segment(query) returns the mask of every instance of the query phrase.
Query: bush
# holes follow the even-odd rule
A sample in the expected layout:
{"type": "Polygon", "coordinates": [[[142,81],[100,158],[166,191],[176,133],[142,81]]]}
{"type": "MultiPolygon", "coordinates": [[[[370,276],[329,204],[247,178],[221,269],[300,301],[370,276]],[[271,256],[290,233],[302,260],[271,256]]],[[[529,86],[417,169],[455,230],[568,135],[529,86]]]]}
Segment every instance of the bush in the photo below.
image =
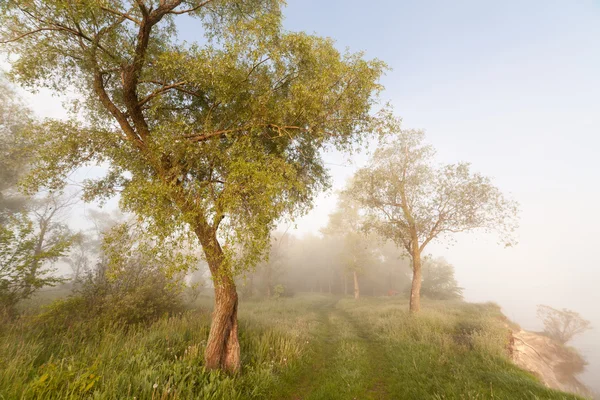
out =
{"type": "Polygon", "coordinates": [[[110,280],[86,280],[80,288],[72,295],[64,299],[59,299],[48,306],[45,312],[36,318],[42,325],[53,329],[68,328],[79,323],[95,320],[103,325],[112,324],[124,325],[153,322],[164,315],[177,313],[183,311],[183,304],[179,288],[162,275],[145,271],[141,277],[138,273],[136,279],[137,285],[132,287],[123,284],[126,277],[120,275],[118,279],[110,280]]]}
{"type": "Polygon", "coordinates": [[[53,326],[59,325],[68,327],[80,321],[95,319],[104,324],[131,324],[151,322],[166,314],[171,314],[183,311],[182,290],[184,286],[183,273],[170,273],[160,258],[155,257],[151,241],[142,241],[139,236],[133,234],[128,226],[122,225],[113,228],[111,233],[104,236],[101,256],[95,270],[86,272],[71,297],[54,303],[39,317],[53,326]]]}
{"type": "Polygon", "coordinates": [[[290,286],[287,286],[282,284],[278,284],[273,287],[272,293],[273,291],[273,298],[278,299],[276,298],[289,297],[293,297],[294,293],[293,288],[292,290],[290,286]]]}

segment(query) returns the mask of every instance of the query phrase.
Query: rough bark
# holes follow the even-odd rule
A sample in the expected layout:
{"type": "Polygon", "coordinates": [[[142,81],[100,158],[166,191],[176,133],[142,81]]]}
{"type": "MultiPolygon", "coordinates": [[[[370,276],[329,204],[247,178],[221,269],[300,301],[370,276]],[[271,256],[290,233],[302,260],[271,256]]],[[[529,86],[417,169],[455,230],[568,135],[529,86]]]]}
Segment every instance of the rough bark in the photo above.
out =
{"type": "Polygon", "coordinates": [[[220,369],[232,373],[238,372],[240,368],[240,348],[238,338],[238,323],[237,319],[238,297],[234,283],[232,278],[223,276],[215,284],[215,304],[209,336],[205,353],[205,366],[209,369],[220,369]]]}
{"type": "Polygon", "coordinates": [[[196,232],[203,246],[215,287],[215,302],[210,331],[205,352],[205,365],[207,369],[218,369],[233,373],[239,372],[241,366],[240,353],[240,347],[238,337],[238,323],[237,319],[238,299],[235,283],[223,259],[223,253],[217,239],[214,230],[207,230],[200,227],[196,232]]]}
{"type": "Polygon", "coordinates": [[[415,313],[420,311],[420,294],[422,282],[421,259],[420,253],[417,251],[412,256],[413,279],[412,280],[410,299],[410,307],[409,305],[410,312],[415,313]]]}
{"type": "Polygon", "coordinates": [[[353,271],[354,283],[354,297],[355,299],[359,299],[360,295],[360,291],[359,284],[358,275],[356,271],[353,271]]]}

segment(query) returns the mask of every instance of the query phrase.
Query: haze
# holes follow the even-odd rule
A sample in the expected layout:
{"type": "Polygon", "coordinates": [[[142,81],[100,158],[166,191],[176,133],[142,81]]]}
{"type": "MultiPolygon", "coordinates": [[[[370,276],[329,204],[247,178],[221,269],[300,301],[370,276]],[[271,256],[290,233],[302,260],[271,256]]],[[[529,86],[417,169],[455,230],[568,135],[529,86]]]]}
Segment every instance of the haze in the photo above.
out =
{"type": "MultiPolygon", "coordinates": [[[[479,234],[461,235],[452,247],[437,242],[428,252],[445,258],[455,266],[457,279],[468,301],[494,301],[502,306],[507,316],[528,329],[541,329],[535,317],[535,305],[542,304],[577,310],[597,327],[574,342],[590,363],[582,378],[586,384],[600,392],[600,290],[600,252],[598,242],[600,230],[598,149],[600,145],[600,50],[600,3],[592,1],[550,2],[544,1],[462,2],[328,1],[290,0],[285,11],[287,28],[335,38],[339,49],[365,50],[367,56],[382,59],[392,68],[382,82],[386,88],[382,98],[390,100],[406,127],[426,129],[428,142],[436,146],[439,161],[469,161],[475,170],[492,177],[501,190],[509,194],[521,204],[519,244],[509,250],[497,245],[494,237],[479,234]]],[[[363,151],[351,159],[335,153],[327,154],[327,160],[333,179],[333,190],[318,197],[313,210],[298,220],[292,230],[297,235],[316,233],[324,226],[336,203],[336,192],[367,158],[363,151]]],[[[45,91],[28,97],[33,110],[40,116],[53,117],[64,114],[59,102],[45,91]]],[[[181,39],[195,40],[193,20],[179,24],[181,39]]]]}

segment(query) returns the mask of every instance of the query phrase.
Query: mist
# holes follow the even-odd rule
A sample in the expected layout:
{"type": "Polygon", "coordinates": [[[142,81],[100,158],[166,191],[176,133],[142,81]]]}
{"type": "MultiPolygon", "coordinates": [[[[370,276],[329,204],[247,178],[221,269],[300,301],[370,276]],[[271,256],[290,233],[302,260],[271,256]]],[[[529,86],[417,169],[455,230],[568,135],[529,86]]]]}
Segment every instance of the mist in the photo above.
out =
{"type": "MultiPolygon", "coordinates": [[[[389,67],[378,82],[386,88],[372,104],[390,104],[398,126],[396,131],[423,130],[426,143],[435,149],[434,166],[469,163],[470,171],[487,176],[500,193],[519,204],[514,244],[506,248],[497,226],[434,238],[423,252],[423,309],[437,318],[452,307],[474,327],[482,314],[497,322],[496,303],[513,331],[523,330],[544,336],[545,325],[536,312],[538,304],[576,311],[593,326],[564,345],[573,347],[588,363],[575,377],[596,393],[600,393],[600,251],[598,244],[600,222],[600,168],[597,164],[600,118],[600,54],[596,49],[600,34],[600,7],[590,0],[571,4],[508,1],[501,4],[483,4],[474,0],[452,5],[438,0],[421,3],[378,1],[368,5],[357,1],[289,1],[283,13],[282,29],[335,38],[335,50],[365,51],[361,58],[384,60],[389,67]],[[472,318],[469,303],[483,304],[481,313],[472,318]]],[[[366,320],[381,331],[403,331],[400,325],[391,328],[370,315],[402,315],[410,309],[413,260],[400,239],[383,236],[362,219],[355,229],[331,227],[359,171],[374,166],[373,156],[382,142],[371,131],[349,152],[326,146],[315,151],[330,178],[326,190],[300,194],[298,198],[316,197],[300,212],[291,212],[238,235],[214,235],[225,258],[239,269],[230,278],[239,295],[243,349],[258,349],[261,366],[276,374],[286,367],[288,360],[306,354],[327,354],[323,347],[283,351],[269,341],[272,320],[294,333],[301,346],[312,346],[311,332],[322,332],[327,341],[335,330],[354,332],[353,343],[376,342],[357,321],[366,320]],[[243,244],[225,245],[233,237],[252,238],[266,249],[246,263],[243,244]],[[290,321],[276,319],[287,313],[302,324],[289,329],[290,321]]],[[[200,354],[208,340],[209,318],[219,280],[214,277],[202,244],[179,229],[177,240],[131,214],[121,214],[119,189],[103,202],[79,200],[55,223],[88,239],[80,248],[86,261],[77,260],[76,247],[49,262],[55,275],[70,281],[56,290],[44,284],[40,296],[25,300],[26,316],[38,313],[37,302],[51,304],[43,293],[56,293],[60,299],[84,296],[97,312],[99,321],[132,304],[147,302],[157,312],[137,315],[131,324],[184,314],[192,308],[199,316],[191,329],[203,334],[185,345],[178,359],[200,354]],[[102,246],[111,243],[110,230],[122,223],[133,229],[116,238],[131,245],[116,265],[134,273],[116,285],[105,272],[110,254],[102,246]],[[139,282],[149,290],[136,297],[127,292],[139,282]],[[158,303],[158,299],[171,298],[171,287],[181,287],[174,302],[158,303]],[[157,249],[159,242],[166,250],[130,255],[142,247],[157,249]],[[81,280],[72,265],[83,262],[81,280]],[[155,236],[136,243],[139,232],[155,236]],[[162,276],[163,267],[172,261],[170,272],[162,276]]],[[[71,87],[60,95],[46,88],[35,88],[35,93],[14,85],[14,89],[35,120],[48,118],[66,121],[73,116],[61,102],[86,99],[71,87]]],[[[76,169],[66,177],[68,196],[78,193],[85,180],[107,176],[109,161],[76,169]]],[[[205,28],[189,15],[177,20],[178,37],[174,44],[204,42],[205,28]]],[[[259,211],[265,203],[254,199],[248,209],[235,203],[241,219],[267,221],[259,211]]],[[[0,66],[7,73],[19,57],[10,56],[0,66]]],[[[93,326],[79,313],[71,325],[93,326]]],[[[463,336],[462,319],[448,337],[463,336]]],[[[358,205],[357,215],[366,219],[368,206],[358,205]]],[[[424,328],[420,325],[409,329],[402,341],[424,328]]],[[[236,219],[222,216],[224,227],[234,226],[236,219]]],[[[143,383],[146,395],[156,389],[150,381],[143,383]]],[[[366,393],[375,393],[382,384],[373,382],[366,393]]],[[[253,166],[254,181],[259,181],[261,168],[253,166]]],[[[319,357],[310,361],[317,365],[329,365],[319,357]]],[[[287,187],[286,200],[298,194],[287,187]]],[[[16,192],[16,183],[11,181],[7,193],[16,192]]],[[[40,381],[45,371],[30,372],[40,381]]],[[[460,346],[476,348],[478,344],[461,342],[460,346]]],[[[68,320],[60,313],[49,320],[68,320]]],[[[254,196],[240,190],[240,198],[254,196]]]]}

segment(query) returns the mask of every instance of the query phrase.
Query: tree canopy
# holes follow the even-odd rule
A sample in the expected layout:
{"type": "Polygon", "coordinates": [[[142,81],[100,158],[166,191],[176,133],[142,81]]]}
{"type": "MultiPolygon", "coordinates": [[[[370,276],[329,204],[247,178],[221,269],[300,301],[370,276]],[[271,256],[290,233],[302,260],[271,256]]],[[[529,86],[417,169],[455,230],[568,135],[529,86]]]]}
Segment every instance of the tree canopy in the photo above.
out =
{"type": "Polygon", "coordinates": [[[329,39],[282,30],[280,2],[271,0],[126,2],[79,1],[12,1],[2,4],[2,39],[19,58],[12,64],[12,76],[20,83],[31,88],[48,87],[61,92],[76,87],[82,98],[73,104],[87,123],[48,121],[28,134],[47,145],[39,150],[37,167],[31,175],[30,187],[59,186],[66,174],[84,163],[110,162],[110,170],[104,179],[86,182],[87,199],[104,198],[120,191],[123,207],[148,218],[162,232],[171,233],[190,220],[201,230],[217,229],[230,242],[244,245],[250,256],[268,245],[266,237],[272,222],[283,214],[298,211],[310,203],[315,192],[328,184],[319,151],[327,144],[346,147],[368,128],[372,95],[380,89],[377,81],[385,66],[379,61],[364,61],[360,54],[340,54],[329,39]],[[185,13],[197,19],[199,31],[204,33],[204,42],[187,44],[176,40],[175,16],[185,13]]]}

